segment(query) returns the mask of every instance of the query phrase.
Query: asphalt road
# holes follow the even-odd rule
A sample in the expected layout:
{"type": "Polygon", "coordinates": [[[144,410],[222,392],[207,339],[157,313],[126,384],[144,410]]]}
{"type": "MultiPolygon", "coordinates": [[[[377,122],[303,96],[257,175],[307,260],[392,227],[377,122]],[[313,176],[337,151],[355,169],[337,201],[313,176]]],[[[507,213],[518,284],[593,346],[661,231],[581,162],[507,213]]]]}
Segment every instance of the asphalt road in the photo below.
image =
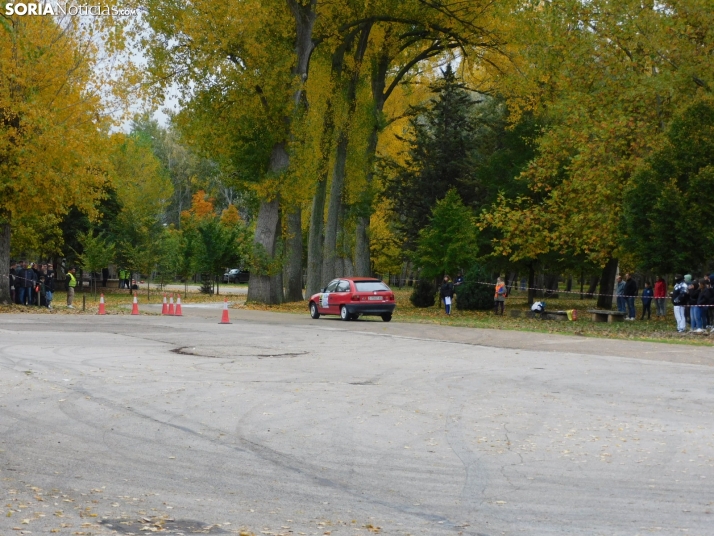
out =
{"type": "Polygon", "coordinates": [[[112,316],[2,315],[0,325],[0,534],[236,534],[393,534],[546,535],[714,534],[714,363],[712,349],[380,322],[350,322],[231,310],[233,325],[217,325],[217,308],[185,308],[184,318],[112,316]]]}

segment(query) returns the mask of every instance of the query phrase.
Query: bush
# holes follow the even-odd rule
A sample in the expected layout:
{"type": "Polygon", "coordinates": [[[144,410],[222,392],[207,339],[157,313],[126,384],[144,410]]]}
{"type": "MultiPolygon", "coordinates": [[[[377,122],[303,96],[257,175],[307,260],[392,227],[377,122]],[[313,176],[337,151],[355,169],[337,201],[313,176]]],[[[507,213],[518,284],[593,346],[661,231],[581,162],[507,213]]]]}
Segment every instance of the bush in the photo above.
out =
{"type": "Polygon", "coordinates": [[[424,279],[420,279],[414,287],[414,289],[410,297],[410,301],[415,307],[422,308],[432,307],[435,303],[435,288],[432,281],[424,279]]]}
{"type": "Polygon", "coordinates": [[[200,293],[207,294],[214,294],[214,289],[213,282],[210,276],[204,274],[202,277],[201,285],[200,289],[200,293]]]}
{"type": "Polygon", "coordinates": [[[489,274],[480,266],[476,265],[469,270],[465,275],[463,284],[456,288],[456,307],[460,310],[489,310],[493,308],[494,304],[494,287],[489,285],[478,284],[489,281],[489,274]]]}

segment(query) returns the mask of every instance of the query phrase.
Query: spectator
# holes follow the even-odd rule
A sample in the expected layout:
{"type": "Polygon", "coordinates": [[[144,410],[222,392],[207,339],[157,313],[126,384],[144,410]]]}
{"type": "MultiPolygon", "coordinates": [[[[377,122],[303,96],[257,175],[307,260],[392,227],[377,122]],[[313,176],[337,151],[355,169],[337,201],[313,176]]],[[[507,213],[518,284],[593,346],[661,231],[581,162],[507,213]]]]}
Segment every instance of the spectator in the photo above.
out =
{"type": "MultiPolygon", "coordinates": [[[[689,324],[691,320],[691,311],[689,297],[687,300],[685,307],[685,313],[686,323],[689,324]]],[[[684,276],[684,281],[688,289],[692,282],[692,277],[689,273],[684,276]]],[[[689,294],[686,295],[689,296],[689,294]]]]}
{"type": "Polygon", "coordinates": [[[464,283],[464,279],[462,271],[461,273],[460,271],[454,283],[454,286],[458,288],[460,286],[464,283]]]}
{"type": "Polygon", "coordinates": [[[131,290],[130,285],[131,271],[125,268],[124,273],[124,288],[131,290]]]}
{"type": "Polygon", "coordinates": [[[667,285],[664,279],[660,276],[658,276],[654,287],[654,296],[656,308],[656,315],[657,319],[666,317],[666,305],[667,285]]]}
{"type": "Polygon", "coordinates": [[[22,262],[17,263],[15,271],[15,304],[21,304],[21,299],[24,292],[21,288],[24,288],[24,275],[23,271],[24,269],[22,262]]]}
{"type": "Polygon", "coordinates": [[[626,299],[628,314],[627,320],[634,321],[636,316],[635,305],[635,300],[638,294],[638,289],[636,281],[632,278],[631,274],[627,273],[625,277],[626,283],[625,281],[624,295],[626,299]]]}
{"type": "Polygon", "coordinates": [[[51,310],[52,308],[52,304],[55,288],[55,275],[52,264],[48,264],[45,279],[45,297],[47,308],[51,310]]]}
{"type": "Polygon", "coordinates": [[[67,274],[67,308],[74,309],[73,302],[75,293],[75,289],[77,285],[76,272],[76,268],[72,266],[67,274]]]}
{"type": "Polygon", "coordinates": [[[500,310],[501,317],[504,313],[505,303],[505,299],[507,294],[505,285],[503,279],[499,277],[496,284],[494,297],[495,307],[495,314],[498,315],[500,310]]]}
{"type": "Polygon", "coordinates": [[[9,272],[9,282],[10,292],[11,304],[16,303],[15,288],[15,279],[16,263],[11,261],[9,272]]]}
{"type": "Polygon", "coordinates": [[[445,275],[440,291],[440,296],[444,303],[445,307],[445,311],[448,316],[451,312],[452,299],[454,294],[454,286],[449,276],[445,275]]]}
{"type": "Polygon", "coordinates": [[[685,307],[688,302],[687,286],[682,275],[675,275],[675,282],[672,294],[672,298],[674,310],[674,315],[676,320],[678,333],[684,333],[686,326],[685,307]]]}
{"type": "Polygon", "coordinates": [[[36,281],[36,276],[34,271],[28,263],[27,261],[23,261],[23,269],[19,272],[23,275],[20,276],[21,281],[20,282],[22,290],[20,298],[21,305],[33,305],[33,291],[36,281]]]}
{"type": "Polygon", "coordinates": [[[708,321],[708,310],[712,300],[712,295],[714,292],[711,287],[709,280],[705,278],[702,278],[699,283],[700,290],[699,295],[695,309],[697,309],[698,325],[696,332],[699,333],[703,333],[708,321]]]}
{"type": "Polygon", "coordinates": [[[688,285],[688,290],[689,302],[688,306],[690,310],[690,328],[692,332],[702,333],[703,329],[700,325],[701,318],[700,316],[701,308],[697,306],[701,291],[698,280],[692,280],[688,285]]]}
{"type": "Polygon", "coordinates": [[[644,287],[642,294],[642,301],[643,307],[642,311],[641,320],[644,320],[645,314],[647,312],[647,319],[650,320],[651,318],[651,303],[654,295],[653,290],[649,282],[645,282],[644,287]]]}
{"type": "Polygon", "coordinates": [[[616,279],[616,288],[617,308],[619,312],[624,313],[626,312],[626,299],[624,298],[625,292],[625,283],[622,279],[622,277],[618,275],[616,279]]]}
{"type": "Polygon", "coordinates": [[[37,298],[39,302],[38,305],[43,306],[47,306],[46,295],[46,276],[43,274],[41,274],[37,283],[36,287],[37,298]]]}
{"type": "Polygon", "coordinates": [[[40,266],[33,262],[29,264],[32,272],[32,278],[31,301],[30,305],[40,305],[38,290],[39,286],[39,280],[41,273],[40,266]]]}
{"type": "Polygon", "coordinates": [[[710,307],[706,307],[707,315],[707,329],[714,329],[714,274],[709,274],[709,285],[712,291],[711,294],[711,298],[710,307]]]}

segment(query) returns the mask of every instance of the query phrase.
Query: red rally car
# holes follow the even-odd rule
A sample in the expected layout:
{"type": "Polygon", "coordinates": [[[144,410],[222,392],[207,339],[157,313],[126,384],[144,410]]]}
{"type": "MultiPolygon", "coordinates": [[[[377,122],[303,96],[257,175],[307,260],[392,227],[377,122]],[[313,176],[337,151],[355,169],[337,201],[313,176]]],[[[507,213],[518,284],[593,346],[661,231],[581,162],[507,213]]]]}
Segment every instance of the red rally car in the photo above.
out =
{"type": "Polygon", "coordinates": [[[346,277],[332,280],[321,292],[309,298],[309,310],[312,318],[317,319],[322,315],[339,315],[343,321],[355,320],[363,315],[380,316],[384,322],[389,322],[396,307],[394,294],[388,286],[380,280],[372,278],[360,277],[346,277]]]}

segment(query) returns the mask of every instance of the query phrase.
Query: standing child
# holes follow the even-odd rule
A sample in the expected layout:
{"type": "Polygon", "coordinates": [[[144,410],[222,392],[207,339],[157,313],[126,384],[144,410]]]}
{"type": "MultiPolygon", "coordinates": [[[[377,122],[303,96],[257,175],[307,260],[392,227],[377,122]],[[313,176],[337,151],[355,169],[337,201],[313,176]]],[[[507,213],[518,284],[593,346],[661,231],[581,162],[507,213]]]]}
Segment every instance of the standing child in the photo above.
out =
{"type": "Polygon", "coordinates": [[[503,279],[499,277],[496,284],[494,298],[495,314],[499,316],[499,308],[500,310],[500,315],[504,314],[505,303],[506,293],[506,288],[503,279]]]}
{"type": "Polygon", "coordinates": [[[647,315],[647,320],[651,319],[651,305],[654,294],[653,290],[649,282],[645,282],[644,288],[642,294],[642,300],[643,308],[641,318],[642,321],[645,316],[645,312],[647,315]]]}

